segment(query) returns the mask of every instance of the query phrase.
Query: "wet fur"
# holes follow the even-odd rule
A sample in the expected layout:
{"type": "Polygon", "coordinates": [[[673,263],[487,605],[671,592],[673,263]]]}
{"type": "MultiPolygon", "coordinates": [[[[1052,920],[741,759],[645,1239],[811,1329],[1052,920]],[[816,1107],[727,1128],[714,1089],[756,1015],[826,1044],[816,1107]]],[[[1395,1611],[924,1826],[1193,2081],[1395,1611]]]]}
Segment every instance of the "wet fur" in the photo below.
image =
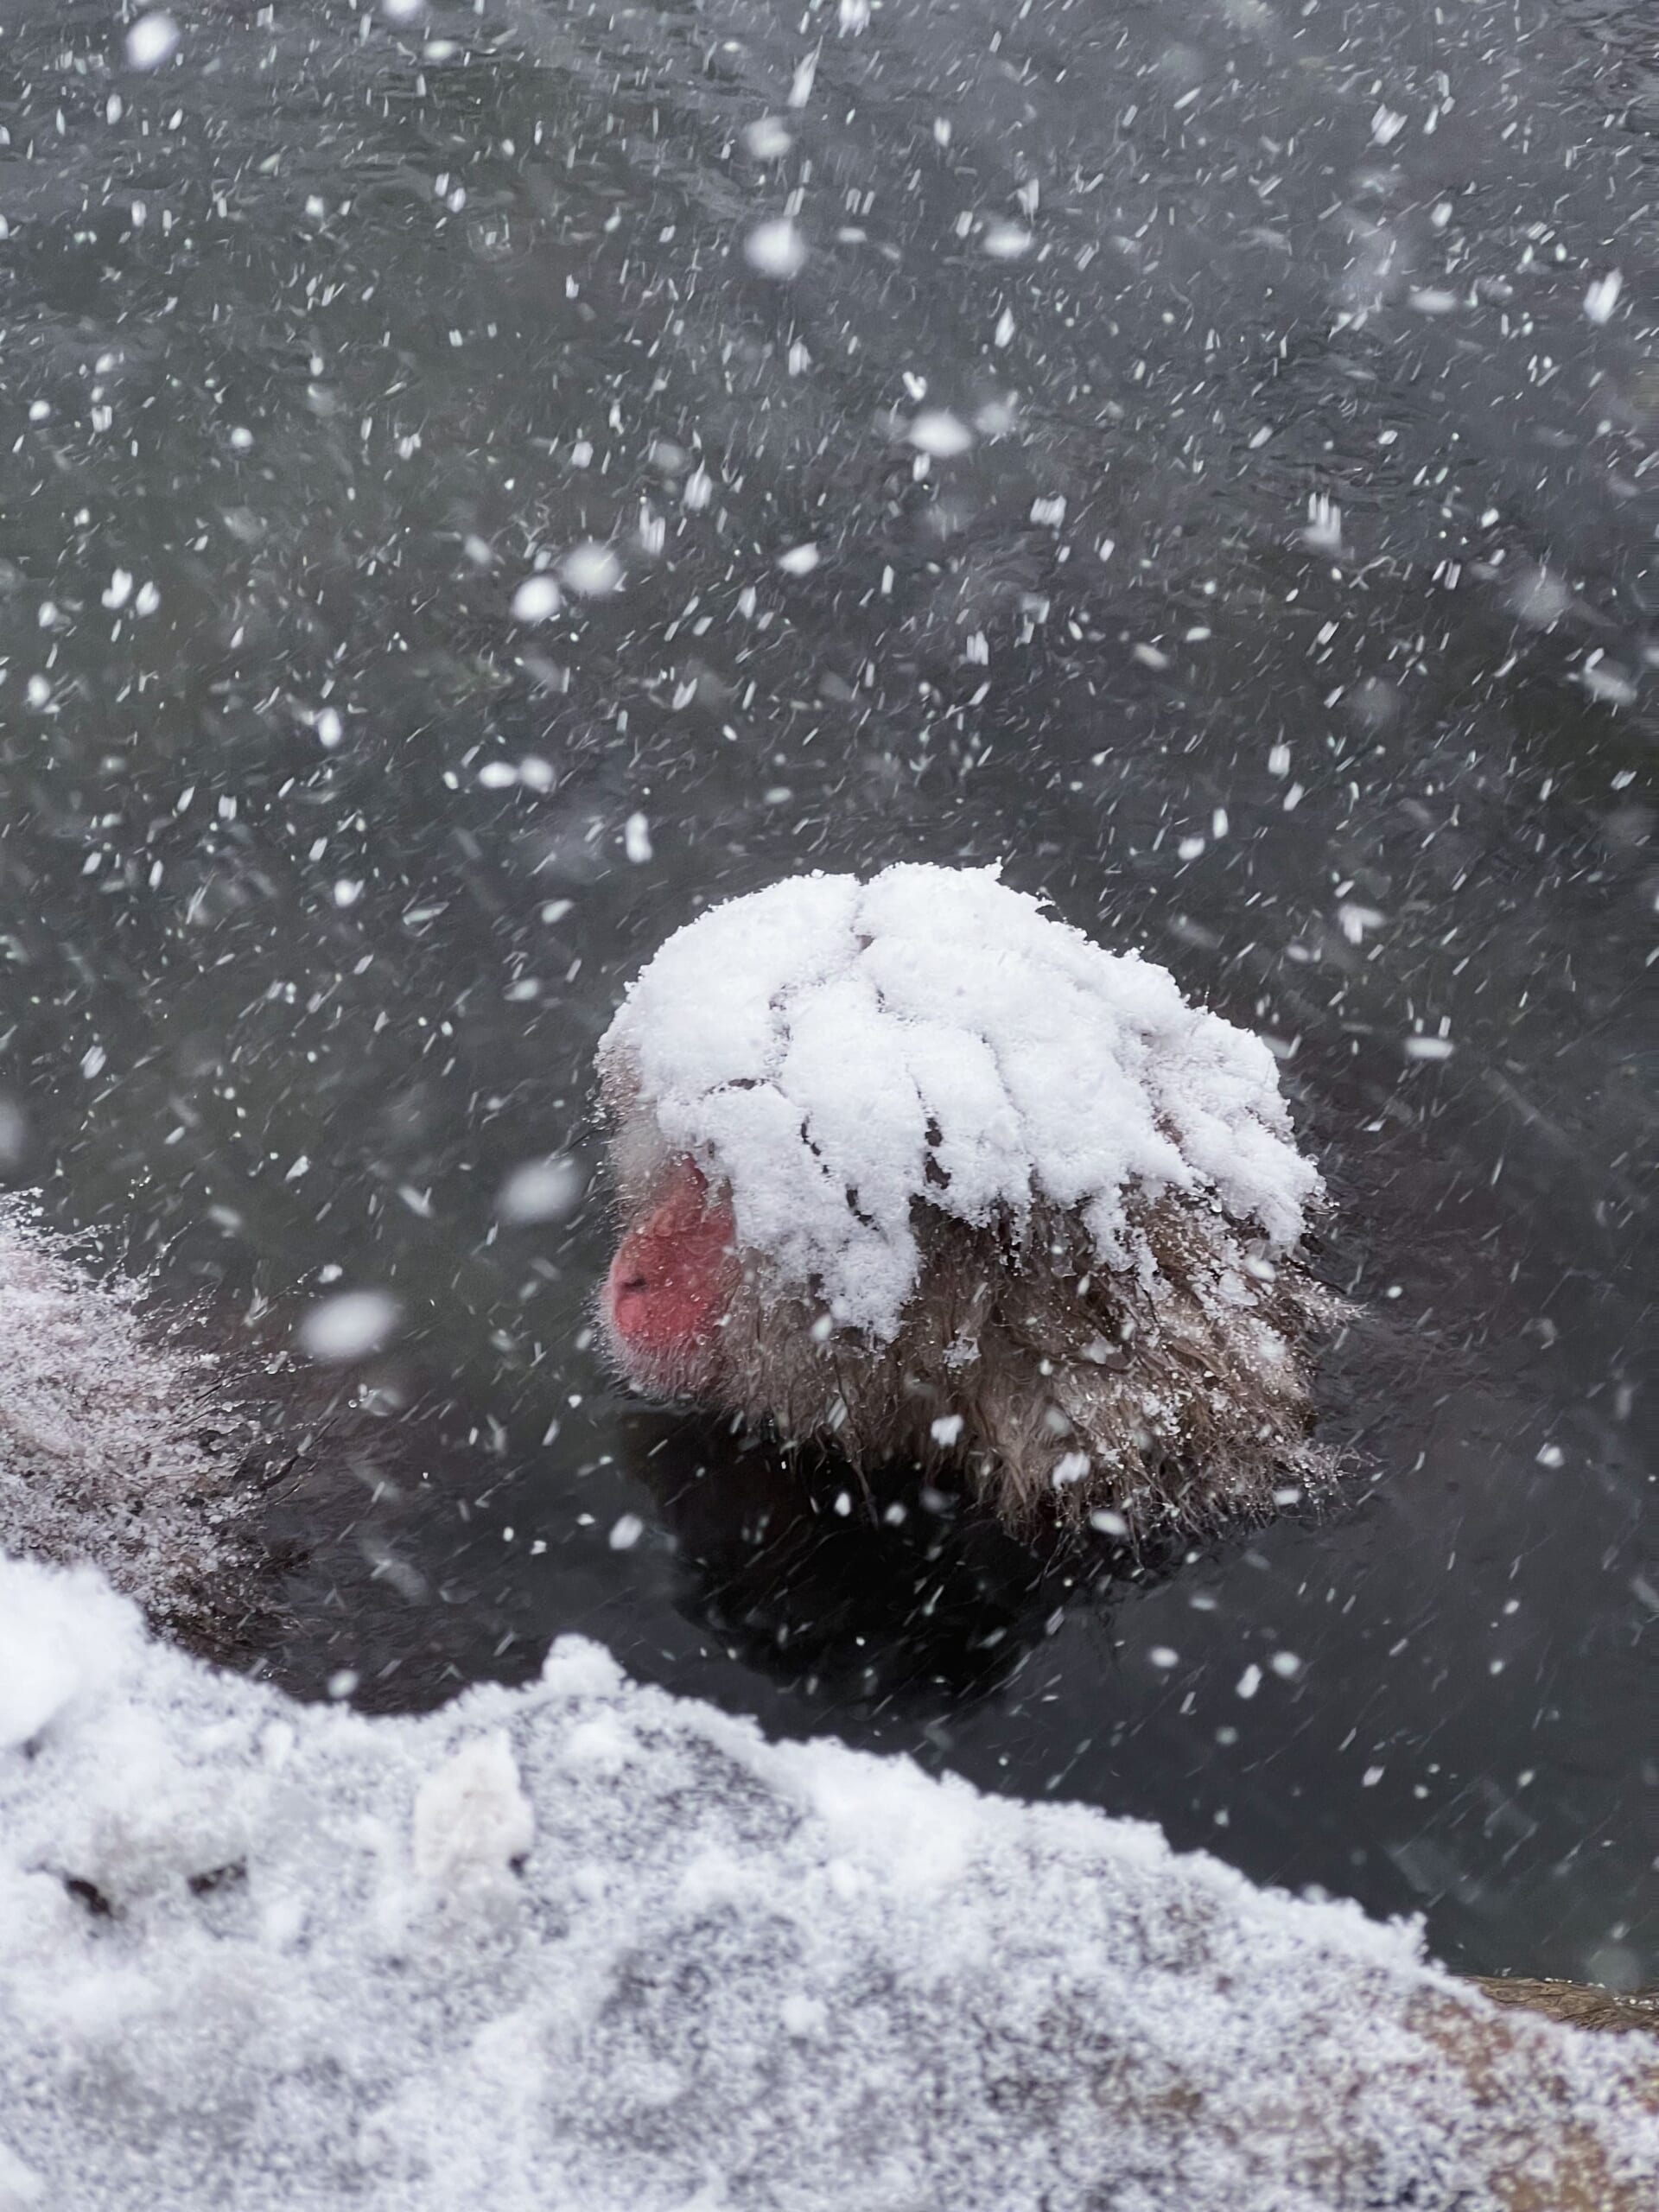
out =
{"type": "Polygon", "coordinates": [[[1079,1222],[1051,1208],[1039,1209],[1025,1235],[966,1225],[920,1201],[912,1217],[922,1256],[918,1287],[896,1339],[880,1347],[842,1330],[815,1342],[816,1308],[769,1284],[764,1268],[747,1266],[726,1322],[715,1385],[720,1404],[791,1437],[834,1445],[861,1469],[895,1458],[961,1467],[978,1495],[1011,1529],[1028,1529],[1048,1516],[1076,1522],[1104,1508],[1120,1515],[1137,1547],[1173,1532],[1201,1534],[1231,1520],[1269,1517],[1277,1488],[1321,1486],[1329,1479],[1328,1457],[1309,1442],[1312,1344],[1336,1317],[1337,1302],[1296,1260],[1281,1262],[1266,1281],[1245,1273],[1238,1236],[1222,1217],[1167,1199],[1143,1213],[1136,1226],[1156,1274],[1103,1269],[1079,1222]],[[935,1440],[933,1424],[957,1416],[963,1426],[952,1444],[935,1440]],[[1063,1464],[1084,1453],[1091,1465],[1075,1476],[1063,1464]]]}
{"type": "MultiPolygon", "coordinates": [[[[1081,1221],[1053,1205],[1038,1205],[1026,1222],[969,1226],[918,1198],[911,1217],[920,1254],[918,1283],[895,1338],[884,1344],[831,1324],[821,1303],[779,1279],[762,1255],[739,1254],[734,1289],[718,1342],[643,1380],[665,1395],[686,1395],[795,1440],[831,1446],[864,1473],[895,1459],[960,1470],[982,1501],[1016,1533],[1052,1519],[1076,1524],[1104,1510],[1121,1516],[1133,1546],[1272,1516],[1279,1488],[1323,1489],[1331,1482],[1331,1456],[1310,1441],[1313,1349],[1342,1317],[1343,1303],[1315,1280],[1300,1253],[1265,1260],[1262,1240],[1214,1206],[1170,1194],[1142,1203],[1128,1202],[1129,1268],[1103,1267],[1081,1221]],[[935,1439],[934,1424],[957,1417],[963,1426],[951,1443],[935,1439]],[[1081,1452],[1090,1465],[1075,1480],[1063,1464],[1081,1452]]],[[[614,1169],[632,1227],[645,1217],[669,1166],[627,1069],[605,1070],[614,1169]]]]}

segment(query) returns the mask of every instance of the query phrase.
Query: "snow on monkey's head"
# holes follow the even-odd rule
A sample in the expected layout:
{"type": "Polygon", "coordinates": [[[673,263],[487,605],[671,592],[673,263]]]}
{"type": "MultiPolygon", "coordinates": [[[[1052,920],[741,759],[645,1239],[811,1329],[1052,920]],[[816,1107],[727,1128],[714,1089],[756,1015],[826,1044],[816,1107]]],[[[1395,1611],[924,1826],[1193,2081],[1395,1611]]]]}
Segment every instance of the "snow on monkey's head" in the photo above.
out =
{"type": "Polygon", "coordinates": [[[914,1451],[963,1458],[1012,1512],[1060,1491],[1069,1507],[1131,1492],[1145,1471],[1234,1431],[1255,1484],[1295,1459],[1307,1412],[1300,1348],[1322,1307],[1296,1256],[1319,1179],[1296,1147],[1271,1054],[1260,1039],[1185,1000],[1167,972],[1132,952],[1109,953],[986,871],[902,865],[874,877],[804,875],[713,908],[673,936],[636,979],[599,1052],[625,1224],[600,1306],[613,1357],[632,1385],[833,1439],[861,1462],[914,1451]]]}

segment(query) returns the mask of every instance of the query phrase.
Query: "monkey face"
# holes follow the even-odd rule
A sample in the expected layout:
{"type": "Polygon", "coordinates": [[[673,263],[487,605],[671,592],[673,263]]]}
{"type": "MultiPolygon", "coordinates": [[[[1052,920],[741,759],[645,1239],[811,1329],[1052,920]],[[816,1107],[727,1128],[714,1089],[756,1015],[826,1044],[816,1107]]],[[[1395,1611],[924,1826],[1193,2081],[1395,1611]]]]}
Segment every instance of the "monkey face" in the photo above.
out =
{"type": "Polygon", "coordinates": [[[713,1189],[692,1160],[672,1162],[628,1226],[609,1270],[600,1300],[601,1319],[613,1357],[630,1386],[649,1395],[668,1396],[707,1395],[718,1382],[722,1325],[740,1278],[732,1206],[723,1191],[713,1189]]]}

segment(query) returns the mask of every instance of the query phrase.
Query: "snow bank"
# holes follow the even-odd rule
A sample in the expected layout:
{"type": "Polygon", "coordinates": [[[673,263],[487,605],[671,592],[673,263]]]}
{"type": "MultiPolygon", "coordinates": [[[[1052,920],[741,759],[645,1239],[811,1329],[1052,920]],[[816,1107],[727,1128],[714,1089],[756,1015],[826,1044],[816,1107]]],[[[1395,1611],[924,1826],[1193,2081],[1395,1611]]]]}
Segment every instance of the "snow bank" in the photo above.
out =
{"type": "Polygon", "coordinates": [[[1175,1192],[1218,1206],[1280,1249],[1296,1243],[1319,1182],[1296,1150],[1271,1054],[1259,1039],[1184,1001],[1171,975],[1133,953],[1108,953],[988,871],[901,864],[870,880],[813,874],[714,907],[671,938],[635,982],[600,1049],[611,1088],[645,1106],[668,1154],[690,1156],[729,1184],[741,1243],[772,1257],[790,1285],[818,1284],[837,1319],[890,1341],[916,1280],[918,1255],[909,1215],[915,1198],[976,1225],[1006,1214],[1018,1225],[1039,1197],[1082,1215],[1103,1265],[1134,1264],[1125,1196],[1175,1192]]]}
{"type": "Polygon", "coordinates": [[[1420,2212],[1581,2204],[1637,2212],[1659,2166],[1659,2124],[1637,2100],[1643,2037],[1602,2041],[1499,2014],[1426,1968],[1408,1933],[1368,1924],[1355,1910],[1262,1894],[1212,1860],[1172,1856],[1154,1830],[1065,1806],[1021,1807],[830,1745],[768,1746],[751,1726],[626,1683],[597,1649],[564,1642],[529,1690],[480,1689],[422,1719],[367,1719],[340,1707],[302,1708],[146,1640],[136,1611],[90,1574],[0,1561],[0,2205],[99,2212],[314,2207],[542,2212],[1342,2212],[1409,2202],[1420,2212]]]}
{"type": "Polygon", "coordinates": [[[0,1202],[0,1547],[58,1562],[93,1560],[121,1589],[168,1618],[191,1611],[194,1592],[226,1576],[238,1548],[232,1524],[253,1430],[230,1406],[223,1379],[209,1359],[161,1340],[142,1319],[139,1292],[129,1282],[94,1286],[59,1241],[44,1235],[22,1206],[0,1202]]]}

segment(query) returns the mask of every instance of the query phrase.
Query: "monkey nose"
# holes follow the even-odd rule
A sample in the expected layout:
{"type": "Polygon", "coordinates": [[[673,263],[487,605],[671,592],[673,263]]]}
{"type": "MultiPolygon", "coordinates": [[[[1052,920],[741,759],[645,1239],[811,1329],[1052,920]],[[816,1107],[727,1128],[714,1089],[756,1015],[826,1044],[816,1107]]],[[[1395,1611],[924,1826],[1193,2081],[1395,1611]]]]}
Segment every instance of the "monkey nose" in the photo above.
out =
{"type": "Polygon", "coordinates": [[[640,1317],[639,1309],[651,1294],[653,1287],[652,1276],[632,1254],[625,1252],[613,1262],[607,1283],[607,1302],[613,1324],[627,1334],[631,1320],[637,1322],[640,1317]]]}

